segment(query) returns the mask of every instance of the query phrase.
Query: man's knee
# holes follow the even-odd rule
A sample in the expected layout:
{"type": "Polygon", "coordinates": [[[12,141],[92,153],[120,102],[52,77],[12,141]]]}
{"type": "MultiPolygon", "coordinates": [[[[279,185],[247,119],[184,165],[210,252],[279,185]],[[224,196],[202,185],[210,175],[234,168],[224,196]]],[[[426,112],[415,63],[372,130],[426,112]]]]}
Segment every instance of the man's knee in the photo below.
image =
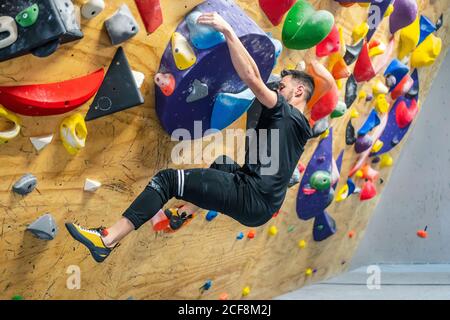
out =
{"type": "Polygon", "coordinates": [[[146,187],[146,189],[152,189],[158,192],[163,198],[167,198],[167,200],[173,197],[178,195],[179,183],[181,181],[180,176],[180,170],[168,169],[164,169],[155,174],[146,187]]]}

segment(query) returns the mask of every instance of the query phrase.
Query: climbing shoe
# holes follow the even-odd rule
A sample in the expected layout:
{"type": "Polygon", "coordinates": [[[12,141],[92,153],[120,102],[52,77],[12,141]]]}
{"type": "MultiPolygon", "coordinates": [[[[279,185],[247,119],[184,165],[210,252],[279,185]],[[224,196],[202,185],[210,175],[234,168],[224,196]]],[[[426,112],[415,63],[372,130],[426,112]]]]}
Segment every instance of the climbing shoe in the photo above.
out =
{"type": "Polygon", "coordinates": [[[96,262],[102,262],[108,257],[112,250],[112,249],[106,247],[102,239],[102,235],[104,234],[104,228],[91,229],[87,229],[73,223],[66,223],[65,225],[68,231],[74,239],[80,242],[88,248],[93,257],[96,262]]]}
{"type": "Polygon", "coordinates": [[[164,232],[168,233],[172,233],[177,231],[179,230],[184,226],[188,225],[193,219],[194,215],[188,215],[184,212],[180,214],[178,211],[178,208],[169,208],[171,209],[166,209],[164,212],[166,216],[169,221],[168,225],[164,232]]]}

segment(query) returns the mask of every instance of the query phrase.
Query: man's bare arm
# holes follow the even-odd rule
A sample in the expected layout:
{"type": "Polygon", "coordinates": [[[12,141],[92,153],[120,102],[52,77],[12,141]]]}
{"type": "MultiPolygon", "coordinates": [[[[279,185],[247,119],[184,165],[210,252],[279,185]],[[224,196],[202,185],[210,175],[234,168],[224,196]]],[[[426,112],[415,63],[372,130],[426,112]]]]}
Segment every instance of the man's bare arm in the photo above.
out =
{"type": "Polygon", "coordinates": [[[206,13],[199,17],[197,22],[211,26],[224,34],[226,39],[233,65],[237,73],[243,82],[252,90],[256,97],[262,104],[268,108],[274,108],[277,102],[277,94],[268,88],[262,79],[258,68],[254,60],[248,52],[231,27],[221,16],[216,13],[206,13]]]}

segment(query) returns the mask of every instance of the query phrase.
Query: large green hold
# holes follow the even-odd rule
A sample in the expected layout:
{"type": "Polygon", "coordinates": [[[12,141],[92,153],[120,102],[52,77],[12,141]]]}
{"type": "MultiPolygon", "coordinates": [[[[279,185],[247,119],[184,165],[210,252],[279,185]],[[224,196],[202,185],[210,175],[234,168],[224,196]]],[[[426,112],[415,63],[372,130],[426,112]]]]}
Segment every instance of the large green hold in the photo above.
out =
{"type": "Polygon", "coordinates": [[[302,50],[311,48],[318,44],[328,36],[334,24],[334,17],[330,12],[323,10],[316,11],[306,0],[298,0],[290,10],[287,15],[283,26],[282,35],[282,40],[285,46],[290,49],[302,50]]]}
{"type": "Polygon", "coordinates": [[[33,25],[36,21],[38,17],[39,13],[39,6],[36,4],[33,5],[25,9],[18,14],[17,13],[16,20],[17,22],[20,26],[25,28],[33,25]]]}
{"type": "Polygon", "coordinates": [[[331,184],[331,174],[326,171],[321,170],[314,172],[314,173],[310,178],[309,182],[311,187],[319,191],[322,191],[330,188],[331,184]]]}

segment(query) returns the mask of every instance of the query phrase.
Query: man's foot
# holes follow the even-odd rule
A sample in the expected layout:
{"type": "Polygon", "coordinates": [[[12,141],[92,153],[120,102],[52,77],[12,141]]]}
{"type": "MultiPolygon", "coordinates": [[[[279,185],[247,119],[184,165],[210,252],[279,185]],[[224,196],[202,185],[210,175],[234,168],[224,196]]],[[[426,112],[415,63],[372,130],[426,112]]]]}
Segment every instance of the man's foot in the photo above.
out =
{"type": "Polygon", "coordinates": [[[105,245],[102,239],[102,234],[103,228],[91,229],[87,229],[73,223],[66,223],[65,225],[67,229],[71,235],[74,239],[80,242],[87,247],[92,255],[96,262],[102,262],[108,257],[112,250],[105,245]]]}
{"type": "Polygon", "coordinates": [[[187,225],[193,220],[194,214],[188,215],[184,212],[180,214],[179,212],[179,208],[169,208],[171,209],[166,209],[164,212],[167,217],[169,221],[167,228],[163,231],[167,233],[172,233],[181,229],[182,227],[187,225]]]}

